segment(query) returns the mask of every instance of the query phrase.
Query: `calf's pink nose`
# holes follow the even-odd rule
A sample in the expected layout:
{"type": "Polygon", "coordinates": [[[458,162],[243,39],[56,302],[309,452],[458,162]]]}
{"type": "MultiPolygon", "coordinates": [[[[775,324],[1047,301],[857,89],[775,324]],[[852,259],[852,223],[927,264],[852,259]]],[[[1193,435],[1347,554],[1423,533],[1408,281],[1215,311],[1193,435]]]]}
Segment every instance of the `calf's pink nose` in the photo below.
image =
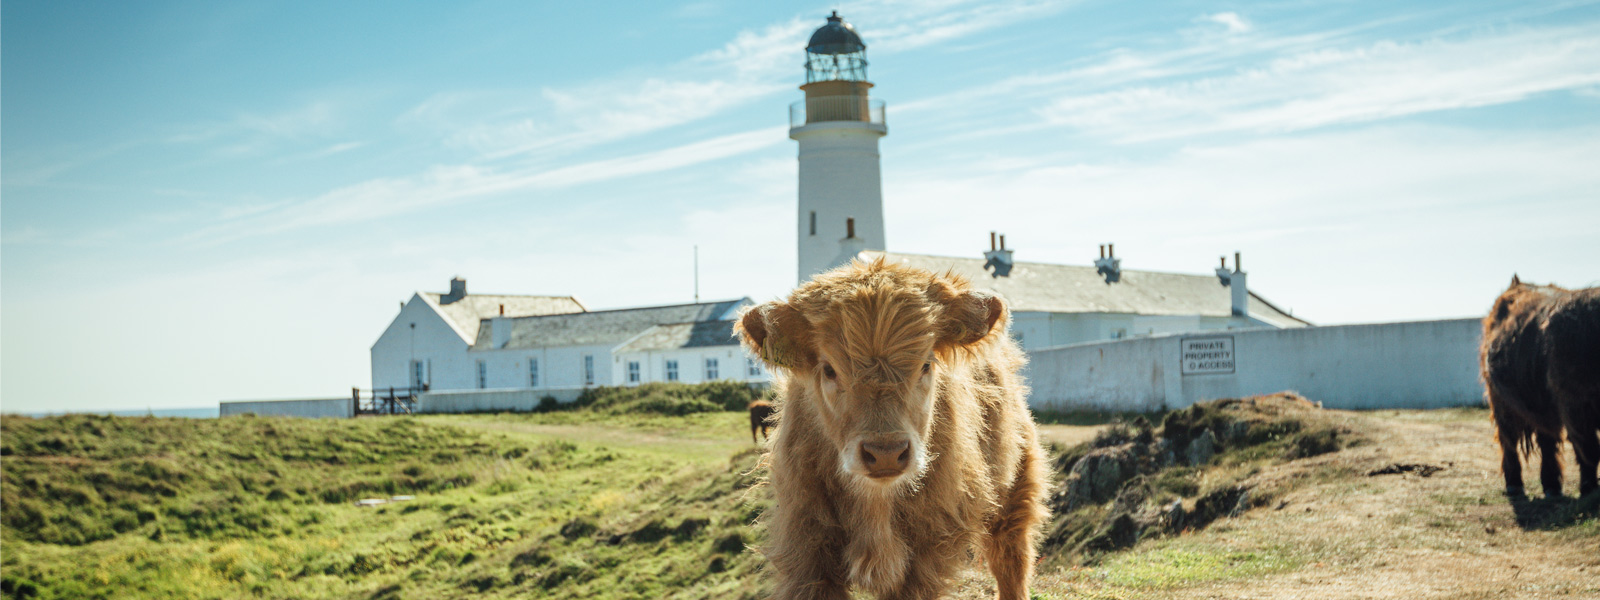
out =
{"type": "Polygon", "coordinates": [[[860,451],[862,463],[873,477],[883,477],[897,475],[905,471],[909,463],[910,457],[910,447],[909,440],[899,440],[886,442],[863,442],[860,446],[860,451]]]}

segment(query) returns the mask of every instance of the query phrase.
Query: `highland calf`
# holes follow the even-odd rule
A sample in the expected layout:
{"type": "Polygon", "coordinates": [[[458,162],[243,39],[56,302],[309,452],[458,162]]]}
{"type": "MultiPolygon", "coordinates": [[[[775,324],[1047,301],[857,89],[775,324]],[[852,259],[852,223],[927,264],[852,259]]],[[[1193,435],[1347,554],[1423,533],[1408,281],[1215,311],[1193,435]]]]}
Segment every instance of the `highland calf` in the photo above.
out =
{"type": "Polygon", "coordinates": [[[945,590],[956,569],[978,555],[987,563],[1002,600],[1025,600],[1036,556],[1035,541],[1047,513],[1042,496],[1047,488],[1044,461],[1018,372],[1025,359],[1007,332],[1008,312],[1002,298],[974,289],[960,276],[937,274],[880,261],[855,263],[817,276],[782,301],[769,302],[745,312],[738,325],[745,344],[779,372],[778,426],[770,452],[770,479],[777,501],[767,518],[769,538],[764,553],[776,578],[776,598],[848,598],[852,587],[886,598],[935,598],[945,590]]]}
{"type": "Polygon", "coordinates": [[[1600,462],[1600,331],[1600,287],[1573,291],[1551,286],[1524,284],[1516,276],[1485,318],[1481,352],[1482,375],[1501,450],[1506,492],[1514,497],[1524,496],[1521,457],[1537,445],[1541,459],[1541,482],[1546,498],[1562,495],[1562,476],[1558,453],[1563,434],[1573,446],[1579,468],[1579,490],[1582,495],[1597,490],[1597,466],[1600,462]]]}

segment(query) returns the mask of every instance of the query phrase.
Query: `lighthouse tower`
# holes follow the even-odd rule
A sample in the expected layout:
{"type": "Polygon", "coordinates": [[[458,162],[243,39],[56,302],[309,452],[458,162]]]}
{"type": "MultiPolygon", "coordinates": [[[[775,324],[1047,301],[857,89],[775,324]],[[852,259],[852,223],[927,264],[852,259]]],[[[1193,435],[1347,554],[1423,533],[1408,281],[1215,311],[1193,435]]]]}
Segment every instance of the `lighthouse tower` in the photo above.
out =
{"type": "Polygon", "coordinates": [[[790,137],[799,143],[798,226],[798,281],[804,282],[814,275],[845,263],[862,250],[885,250],[885,242],[878,141],[887,134],[883,102],[870,99],[865,46],[858,34],[835,11],[811,37],[806,50],[806,83],[800,87],[806,98],[790,106],[790,137]]]}

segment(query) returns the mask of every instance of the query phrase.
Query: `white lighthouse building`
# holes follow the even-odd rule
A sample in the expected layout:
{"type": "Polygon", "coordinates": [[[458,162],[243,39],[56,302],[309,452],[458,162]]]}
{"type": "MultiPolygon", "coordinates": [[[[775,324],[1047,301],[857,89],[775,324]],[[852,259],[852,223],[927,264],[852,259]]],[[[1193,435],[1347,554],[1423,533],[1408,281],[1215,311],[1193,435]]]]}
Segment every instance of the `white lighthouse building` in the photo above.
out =
{"type": "Polygon", "coordinates": [[[789,136],[799,143],[798,224],[798,282],[803,282],[818,273],[847,262],[863,250],[886,250],[885,241],[878,140],[887,134],[883,101],[870,99],[865,44],[851,26],[834,12],[808,41],[806,68],[805,99],[791,106],[789,136]]]}

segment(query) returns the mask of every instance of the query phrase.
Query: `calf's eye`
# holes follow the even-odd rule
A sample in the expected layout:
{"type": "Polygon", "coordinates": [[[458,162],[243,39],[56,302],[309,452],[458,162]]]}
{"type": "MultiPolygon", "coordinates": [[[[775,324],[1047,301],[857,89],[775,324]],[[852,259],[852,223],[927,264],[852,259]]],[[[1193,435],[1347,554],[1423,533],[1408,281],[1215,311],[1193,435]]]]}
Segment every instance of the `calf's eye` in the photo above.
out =
{"type": "Polygon", "coordinates": [[[837,378],[837,373],[831,365],[824,364],[823,369],[824,374],[829,380],[837,378]]]}

